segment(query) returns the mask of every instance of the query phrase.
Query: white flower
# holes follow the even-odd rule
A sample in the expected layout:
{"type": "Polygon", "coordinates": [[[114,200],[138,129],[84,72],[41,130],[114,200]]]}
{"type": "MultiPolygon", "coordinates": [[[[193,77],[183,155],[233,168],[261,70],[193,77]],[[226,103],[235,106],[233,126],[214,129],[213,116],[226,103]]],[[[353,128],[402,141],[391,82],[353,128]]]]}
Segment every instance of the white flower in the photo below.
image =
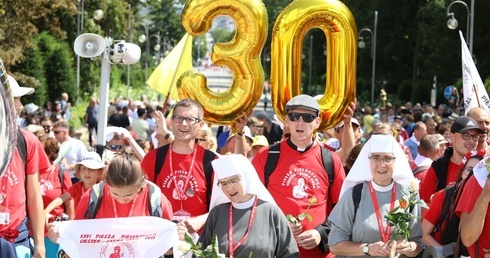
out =
{"type": "Polygon", "coordinates": [[[420,183],[419,179],[415,178],[410,182],[409,189],[409,191],[413,192],[417,192],[419,191],[419,187],[420,183]]]}
{"type": "Polygon", "coordinates": [[[192,246],[188,243],[184,241],[180,241],[180,242],[177,249],[179,250],[177,251],[184,253],[184,254],[188,252],[189,252],[189,251],[191,247],[192,246]]]}

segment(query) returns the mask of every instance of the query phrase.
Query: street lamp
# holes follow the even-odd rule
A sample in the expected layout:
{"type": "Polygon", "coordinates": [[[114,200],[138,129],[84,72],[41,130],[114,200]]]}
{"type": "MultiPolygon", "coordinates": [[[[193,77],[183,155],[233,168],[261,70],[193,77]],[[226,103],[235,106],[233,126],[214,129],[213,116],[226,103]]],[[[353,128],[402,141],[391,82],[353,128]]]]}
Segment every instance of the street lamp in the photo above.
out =
{"type": "Polygon", "coordinates": [[[376,43],[377,27],[378,13],[379,12],[375,11],[374,16],[374,30],[372,31],[368,28],[364,28],[359,31],[358,36],[358,47],[360,48],[364,48],[366,44],[361,36],[362,32],[369,32],[371,35],[371,50],[372,66],[371,97],[371,107],[374,111],[374,100],[375,82],[375,78],[376,56],[376,43]]]}
{"type": "Polygon", "coordinates": [[[450,17],[447,22],[447,27],[452,30],[456,29],[458,26],[458,21],[454,18],[454,13],[450,12],[450,9],[453,4],[460,4],[464,5],[467,11],[467,21],[466,38],[470,53],[472,54],[473,37],[474,27],[474,7],[475,5],[474,0],[471,0],[471,12],[470,10],[465,2],[459,0],[455,1],[454,1],[448,6],[447,11],[447,17],[450,17]]]}
{"type": "Polygon", "coordinates": [[[202,46],[204,42],[200,39],[197,39],[195,43],[195,44],[197,47],[198,52],[197,59],[197,64],[199,68],[200,65],[200,60],[201,62],[200,56],[200,52],[201,46],[202,46]]]}

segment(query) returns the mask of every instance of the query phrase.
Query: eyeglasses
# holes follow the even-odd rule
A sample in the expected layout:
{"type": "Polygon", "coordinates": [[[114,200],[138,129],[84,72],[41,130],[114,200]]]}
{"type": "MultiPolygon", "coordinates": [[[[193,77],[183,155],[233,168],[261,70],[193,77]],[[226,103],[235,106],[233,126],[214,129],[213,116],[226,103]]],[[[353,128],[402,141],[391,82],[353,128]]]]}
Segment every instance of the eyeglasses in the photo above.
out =
{"type": "Polygon", "coordinates": [[[187,124],[188,124],[192,125],[201,121],[201,119],[190,116],[191,117],[186,117],[178,115],[172,115],[172,120],[177,123],[181,123],[185,120],[187,124]]]}
{"type": "Polygon", "coordinates": [[[368,158],[376,164],[381,164],[379,163],[383,162],[388,165],[390,165],[395,159],[395,157],[385,156],[384,157],[378,156],[372,156],[368,158]]]}
{"type": "Polygon", "coordinates": [[[53,131],[54,134],[58,134],[62,132],[63,131],[53,131]]]}
{"type": "Polygon", "coordinates": [[[218,182],[217,185],[222,188],[225,188],[227,186],[233,186],[238,182],[240,181],[240,177],[235,177],[235,178],[225,181],[218,182]]]}
{"type": "Polygon", "coordinates": [[[111,150],[121,149],[124,148],[124,145],[120,144],[122,145],[118,145],[112,144],[108,146],[111,150]]]}
{"type": "Polygon", "coordinates": [[[197,143],[202,142],[208,141],[206,139],[202,138],[196,138],[195,140],[197,143]]]}
{"type": "Polygon", "coordinates": [[[478,141],[480,136],[478,135],[480,134],[471,135],[473,134],[465,133],[461,133],[462,139],[464,140],[468,140],[473,139],[473,141],[476,141],[474,142],[478,141]]]}
{"type": "Polygon", "coordinates": [[[317,117],[316,115],[307,113],[300,113],[292,112],[288,114],[289,121],[290,120],[294,122],[298,121],[300,117],[302,118],[305,123],[310,123],[314,121],[317,117]]]}

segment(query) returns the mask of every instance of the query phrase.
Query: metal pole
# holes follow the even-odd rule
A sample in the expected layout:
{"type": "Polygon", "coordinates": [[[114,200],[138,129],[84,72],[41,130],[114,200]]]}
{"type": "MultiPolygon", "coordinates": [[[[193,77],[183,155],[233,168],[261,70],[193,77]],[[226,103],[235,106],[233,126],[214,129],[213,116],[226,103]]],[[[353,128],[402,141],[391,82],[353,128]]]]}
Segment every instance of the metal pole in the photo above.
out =
{"type": "MultiPolygon", "coordinates": [[[[83,26],[84,14],[84,0],[80,0],[78,4],[77,26],[77,37],[83,33],[83,29],[84,25],[83,26]]],[[[75,99],[78,100],[80,95],[79,96],[80,82],[80,64],[81,60],[79,55],[77,55],[76,64],[76,95],[75,99]]]]}
{"type": "Polygon", "coordinates": [[[309,58],[309,75],[308,86],[308,90],[307,94],[311,94],[311,87],[312,69],[312,64],[313,50],[312,52],[313,44],[313,35],[311,35],[310,38],[309,58]]]}
{"type": "MultiPolygon", "coordinates": [[[[128,4],[128,38],[128,42],[132,43],[132,36],[131,19],[131,14],[130,16],[131,8],[131,4],[128,4]]],[[[130,82],[130,78],[131,70],[130,65],[127,65],[127,91],[126,98],[129,99],[130,82]]]]}
{"type": "Polygon", "coordinates": [[[372,51],[372,79],[371,106],[374,112],[374,100],[375,84],[376,56],[376,45],[377,29],[378,13],[379,12],[375,11],[374,16],[374,28],[372,42],[372,47],[371,45],[372,51]]]}
{"type": "Polygon", "coordinates": [[[110,64],[108,58],[108,48],[112,43],[112,39],[107,37],[105,39],[105,50],[103,54],[102,63],[101,73],[100,92],[100,100],[98,118],[97,143],[96,150],[98,154],[102,157],[104,152],[106,148],[106,134],[108,106],[109,100],[109,96],[110,70],[110,64]]]}
{"type": "Polygon", "coordinates": [[[147,53],[145,60],[145,84],[144,82],[145,88],[145,95],[147,95],[147,87],[146,83],[148,79],[148,66],[150,51],[150,39],[148,27],[148,24],[144,23],[145,32],[146,38],[146,55],[147,53]]]}

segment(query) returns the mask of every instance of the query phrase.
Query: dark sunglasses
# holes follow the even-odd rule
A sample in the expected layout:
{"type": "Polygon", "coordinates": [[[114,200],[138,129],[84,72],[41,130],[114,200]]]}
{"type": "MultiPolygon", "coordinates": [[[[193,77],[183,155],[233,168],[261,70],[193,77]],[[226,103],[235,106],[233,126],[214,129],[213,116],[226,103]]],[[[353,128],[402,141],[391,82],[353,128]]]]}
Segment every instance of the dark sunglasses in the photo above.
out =
{"type": "Polygon", "coordinates": [[[62,132],[63,131],[53,131],[54,134],[58,134],[62,132]]]}
{"type": "Polygon", "coordinates": [[[120,149],[124,148],[124,145],[120,144],[122,145],[118,145],[112,144],[107,147],[112,150],[120,149]]]}
{"type": "Polygon", "coordinates": [[[314,121],[317,117],[316,115],[307,113],[300,113],[292,112],[287,114],[289,119],[290,120],[294,122],[298,121],[300,116],[305,123],[310,123],[314,121]]]}

